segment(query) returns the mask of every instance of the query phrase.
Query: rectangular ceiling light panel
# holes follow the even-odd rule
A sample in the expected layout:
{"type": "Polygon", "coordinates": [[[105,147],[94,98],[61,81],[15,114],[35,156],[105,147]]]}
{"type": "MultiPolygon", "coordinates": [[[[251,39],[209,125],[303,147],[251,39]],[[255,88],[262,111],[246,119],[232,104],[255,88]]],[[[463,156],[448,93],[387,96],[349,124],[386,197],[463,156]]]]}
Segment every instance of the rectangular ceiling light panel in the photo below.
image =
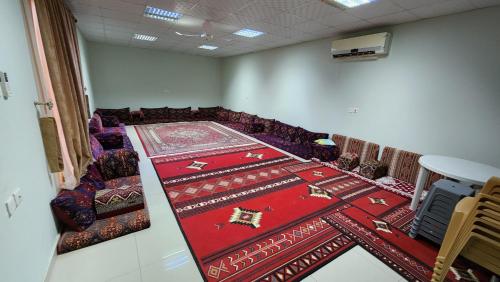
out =
{"type": "Polygon", "coordinates": [[[202,45],[197,48],[209,50],[214,50],[218,48],[217,46],[206,45],[202,45]]]}
{"type": "Polygon", "coordinates": [[[150,6],[147,6],[145,10],[144,11],[144,16],[147,17],[160,20],[169,21],[175,21],[179,19],[183,16],[181,13],[174,12],[158,8],[150,6]]]}
{"type": "Polygon", "coordinates": [[[156,36],[140,34],[134,34],[133,39],[147,41],[155,41],[159,38],[156,36]]]}
{"type": "Polygon", "coordinates": [[[242,29],[238,31],[233,33],[233,34],[245,37],[251,38],[263,35],[265,33],[263,32],[250,29],[242,29]]]}
{"type": "Polygon", "coordinates": [[[334,0],[332,1],[344,7],[351,8],[352,8],[363,5],[368,4],[375,1],[376,0],[334,0]]]}

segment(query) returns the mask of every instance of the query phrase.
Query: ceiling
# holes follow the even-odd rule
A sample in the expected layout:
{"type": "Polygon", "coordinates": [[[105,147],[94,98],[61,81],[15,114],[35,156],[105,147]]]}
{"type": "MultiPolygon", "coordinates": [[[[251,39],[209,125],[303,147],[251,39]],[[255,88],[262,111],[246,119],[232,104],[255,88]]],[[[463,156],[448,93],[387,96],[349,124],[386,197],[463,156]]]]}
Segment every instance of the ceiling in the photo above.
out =
{"type": "Polygon", "coordinates": [[[456,13],[500,4],[500,0],[377,0],[372,3],[354,8],[342,10],[317,0],[186,0],[182,1],[164,0],[66,0],[78,21],[77,25],[88,40],[135,47],[169,50],[198,55],[221,57],[253,52],[317,39],[335,36],[344,33],[379,26],[397,24],[427,18],[456,13]],[[175,23],[151,19],[143,16],[146,5],[183,13],[183,17],[175,23]],[[203,33],[203,23],[208,20],[211,24],[210,33],[214,35],[213,39],[208,41],[198,37],[187,37],[179,36],[175,32],[195,34],[203,33]],[[265,32],[265,35],[254,38],[244,38],[231,33],[244,28],[249,28],[265,32]],[[148,42],[131,39],[134,33],[158,36],[158,41],[148,42]],[[217,50],[210,51],[197,48],[203,44],[219,46],[217,50]]]}

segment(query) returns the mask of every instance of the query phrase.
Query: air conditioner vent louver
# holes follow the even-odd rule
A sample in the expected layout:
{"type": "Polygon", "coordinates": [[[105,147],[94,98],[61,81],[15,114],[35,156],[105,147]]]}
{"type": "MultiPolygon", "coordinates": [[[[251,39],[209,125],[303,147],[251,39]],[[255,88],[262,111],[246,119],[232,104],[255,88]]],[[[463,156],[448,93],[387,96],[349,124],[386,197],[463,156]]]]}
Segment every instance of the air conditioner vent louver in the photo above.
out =
{"type": "Polygon", "coordinates": [[[379,33],[375,34],[357,37],[333,41],[331,50],[333,58],[338,59],[348,59],[352,58],[363,59],[363,58],[372,59],[387,55],[388,53],[390,42],[390,33],[379,33]]]}

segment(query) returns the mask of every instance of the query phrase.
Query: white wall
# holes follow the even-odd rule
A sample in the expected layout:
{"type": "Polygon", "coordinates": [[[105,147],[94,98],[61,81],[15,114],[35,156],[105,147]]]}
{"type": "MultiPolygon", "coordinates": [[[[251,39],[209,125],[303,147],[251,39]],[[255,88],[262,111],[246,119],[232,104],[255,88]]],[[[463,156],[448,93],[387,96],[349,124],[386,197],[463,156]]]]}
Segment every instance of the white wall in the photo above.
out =
{"type": "Polygon", "coordinates": [[[0,202],[0,280],[7,282],[38,282],[43,281],[53,253],[57,237],[57,233],[49,204],[56,191],[50,180],[38,123],[36,110],[33,103],[37,98],[37,90],[34,80],[32,64],[30,57],[20,1],[0,1],[0,26],[7,31],[0,42],[0,70],[7,72],[10,80],[10,86],[14,96],[6,100],[0,98],[0,202]],[[7,216],[4,202],[17,186],[22,189],[24,200],[10,220],[7,216]]]}
{"type": "Polygon", "coordinates": [[[312,130],[343,134],[376,142],[382,146],[389,145],[426,154],[443,154],[483,162],[500,167],[500,29],[497,24],[500,17],[500,7],[492,8],[405,24],[385,29],[393,33],[392,49],[388,58],[375,61],[353,62],[336,62],[329,55],[331,39],[315,41],[303,44],[223,59],[223,85],[224,105],[235,110],[241,110],[277,119],[312,130]],[[359,114],[347,114],[347,108],[356,105],[360,108],[359,114]]]}
{"type": "Polygon", "coordinates": [[[92,84],[90,76],[89,64],[88,47],[87,48],[88,43],[79,29],[77,29],[78,41],[79,48],[80,52],[80,58],[83,81],[84,88],[86,88],[85,94],[88,95],[89,105],[90,110],[91,114],[95,109],[95,104],[92,84]]]}
{"type": "Polygon", "coordinates": [[[191,106],[195,108],[199,106],[215,106],[221,104],[222,98],[220,87],[221,79],[220,60],[213,58],[139,48],[125,47],[89,42],[90,70],[92,81],[96,107],[107,108],[130,107],[134,109],[141,107],[182,107],[191,106]]]}

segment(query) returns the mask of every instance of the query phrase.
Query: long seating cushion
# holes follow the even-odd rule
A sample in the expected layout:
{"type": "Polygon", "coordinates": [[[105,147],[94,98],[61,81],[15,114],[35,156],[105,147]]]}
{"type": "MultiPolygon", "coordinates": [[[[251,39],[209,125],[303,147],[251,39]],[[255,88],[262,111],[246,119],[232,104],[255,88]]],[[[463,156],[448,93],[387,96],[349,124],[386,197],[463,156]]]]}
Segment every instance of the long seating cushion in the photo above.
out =
{"type": "Polygon", "coordinates": [[[64,226],[70,230],[77,231],[83,231],[94,223],[96,219],[96,214],[93,207],[93,198],[88,194],[78,190],[69,190],[63,189],[58,194],[55,199],[52,200],[50,204],[55,215],[64,226]]]}
{"type": "Polygon", "coordinates": [[[133,211],[144,208],[142,188],[141,184],[130,185],[126,184],[119,187],[113,188],[107,188],[96,192],[94,201],[97,215],[97,219],[105,218],[133,211]]]}
{"type": "Polygon", "coordinates": [[[115,127],[104,127],[102,132],[105,133],[119,133],[123,135],[124,135],[128,134],[126,132],[125,124],[121,123],[120,122],[119,126],[115,127]]]}
{"type": "Polygon", "coordinates": [[[94,135],[90,135],[89,137],[90,143],[91,152],[94,159],[96,160],[104,153],[104,149],[100,142],[98,140],[94,135]]]}
{"type": "Polygon", "coordinates": [[[138,231],[148,228],[150,225],[150,220],[147,208],[146,208],[105,219],[97,220],[83,232],[76,232],[67,230],[61,234],[61,236],[58,242],[57,251],[58,255],[93,245],[138,231]]]}
{"type": "Polygon", "coordinates": [[[173,121],[189,121],[192,117],[191,107],[187,107],[185,108],[168,108],[168,118],[173,121]]]}
{"type": "Polygon", "coordinates": [[[240,132],[245,132],[246,127],[245,124],[239,123],[230,122],[228,123],[224,123],[224,125],[230,128],[240,132]]]}
{"type": "Polygon", "coordinates": [[[116,149],[123,148],[124,146],[124,138],[125,136],[120,133],[112,132],[110,133],[102,133],[94,134],[93,137],[95,137],[105,150],[116,149]]]}
{"type": "Polygon", "coordinates": [[[167,120],[168,118],[168,107],[163,107],[159,108],[140,108],[140,112],[141,111],[143,115],[143,119],[146,121],[150,121],[155,120],[153,121],[159,120],[157,121],[163,120],[167,120]]]}
{"type": "Polygon", "coordinates": [[[120,122],[125,123],[129,122],[131,118],[130,112],[130,108],[128,106],[127,108],[115,109],[111,109],[97,108],[95,112],[96,112],[101,116],[114,116],[118,118],[120,122]]]}

